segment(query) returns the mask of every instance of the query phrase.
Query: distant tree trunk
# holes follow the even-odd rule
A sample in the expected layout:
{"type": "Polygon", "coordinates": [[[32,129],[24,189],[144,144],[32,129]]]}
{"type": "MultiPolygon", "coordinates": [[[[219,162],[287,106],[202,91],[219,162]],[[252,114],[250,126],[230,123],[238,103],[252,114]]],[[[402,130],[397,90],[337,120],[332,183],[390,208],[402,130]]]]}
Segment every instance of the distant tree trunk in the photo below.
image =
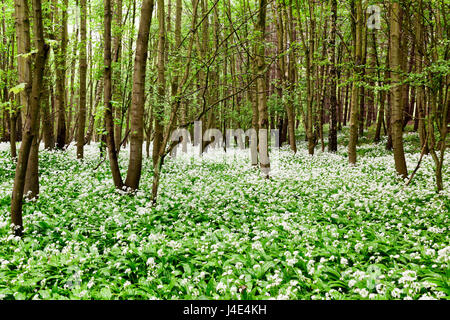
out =
{"type": "Polygon", "coordinates": [[[94,129],[94,120],[96,111],[102,97],[102,82],[100,79],[97,83],[94,103],[92,107],[92,111],[90,114],[89,124],[88,129],[86,133],[85,139],[85,143],[90,144],[92,137],[94,129]]]}
{"type": "MultiPolygon", "coordinates": [[[[309,9],[310,24],[309,31],[307,25],[303,31],[302,17],[298,17],[299,32],[305,53],[306,85],[306,95],[307,99],[306,114],[304,113],[302,108],[300,109],[302,113],[305,130],[305,139],[308,143],[308,151],[310,155],[313,155],[315,151],[316,139],[315,139],[313,123],[314,111],[313,79],[314,70],[313,65],[315,44],[314,40],[315,26],[315,22],[312,11],[313,9],[310,1],[308,1],[309,9]],[[304,36],[308,34],[308,39],[304,36]]],[[[299,5],[299,1],[296,1],[296,6],[297,12],[301,12],[301,9],[299,5]]]]}
{"type": "MultiPolygon", "coordinates": [[[[288,8],[287,7],[288,16],[286,20],[286,26],[289,27],[289,33],[288,31],[290,45],[291,49],[288,56],[289,57],[288,68],[289,89],[292,96],[295,82],[296,84],[296,69],[295,52],[292,48],[295,42],[295,32],[293,20],[292,5],[292,0],[290,0],[288,8]]],[[[289,143],[292,151],[296,154],[297,150],[295,132],[295,116],[294,99],[293,95],[288,102],[287,109],[288,125],[288,129],[289,143]]]]}
{"type": "MultiPolygon", "coordinates": [[[[366,90],[363,86],[359,88],[359,94],[360,98],[359,103],[360,108],[359,119],[359,126],[358,131],[359,131],[358,135],[363,137],[364,133],[364,128],[366,117],[367,110],[366,103],[366,90]]],[[[360,81],[365,81],[365,77],[366,73],[365,67],[364,67],[367,61],[367,29],[364,25],[362,28],[362,50],[360,74],[360,81]]],[[[365,22],[365,17],[363,12],[363,18],[365,22]]]]}
{"type": "Polygon", "coordinates": [[[335,48],[336,44],[336,34],[337,12],[337,0],[331,0],[331,24],[330,47],[330,57],[331,61],[330,70],[330,117],[329,142],[329,152],[337,152],[337,102],[336,93],[337,87],[336,83],[337,79],[336,64],[336,52],[335,48]]]}
{"type": "Polygon", "coordinates": [[[165,21],[164,0],[157,0],[157,15],[159,28],[158,39],[157,68],[157,99],[156,104],[153,109],[155,125],[154,131],[153,150],[152,160],[153,158],[153,166],[156,167],[160,156],[159,152],[161,148],[163,138],[164,122],[165,86],[165,66],[166,36],[165,21]]]}
{"type": "MultiPolygon", "coordinates": [[[[379,108],[375,135],[374,142],[378,143],[381,139],[381,129],[384,122],[385,112],[385,105],[386,95],[384,90],[379,92],[379,103],[380,107],[379,108]]],[[[380,65],[377,48],[376,31],[374,31],[372,35],[372,41],[375,59],[376,60],[377,72],[378,85],[381,86],[382,84],[380,65]]],[[[388,44],[386,60],[386,67],[389,63],[389,55],[390,49],[388,44]]],[[[387,80],[388,71],[385,71],[385,77],[387,80]]]]}
{"type": "MultiPolygon", "coordinates": [[[[10,116],[10,148],[11,158],[15,159],[17,156],[17,149],[16,145],[17,139],[17,118],[18,116],[17,111],[13,111],[10,116]]],[[[11,101],[13,101],[12,98],[11,101]]]]}
{"type": "Polygon", "coordinates": [[[343,121],[343,125],[344,127],[347,126],[348,113],[349,101],[349,87],[347,84],[345,87],[345,102],[344,106],[343,121]]]}
{"type": "MultiPolygon", "coordinates": [[[[183,7],[182,0],[176,0],[175,21],[175,29],[174,33],[175,43],[175,48],[178,50],[181,44],[181,39],[182,17],[182,11],[183,7]]],[[[181,55],[177,54],[175,62],[176,64],[176,72],[173,78],[171,89],[171,96],[176,97],[178,91],[179,81],[180,81],[179,76],[181,68],[181,55]]],[[[182,119],[183,124],[187,119],[182,119]]]]}
{"type": "Polygon", "coordinates": [[[143,0],[136,49],[135,64],[134,69],[131,112],[130,155],[127,177],[125,182],[126,186],[134,190],[138,189],[141,174],[142,162],[143,127],[145,95],[145,83],[146,69],[148,50],[148,42],[154,4],[154,0],[143,0]]]}
{"type": "Polygon", "coordinates": [[[120,148],[120,145],[122,137],[122,131],[123,121],[119,121],[119,119],[122,119],[122,110],[121,105],[117,102],[120,100],[121,90],[121,64],[122,42],[122,0],[114,0],[114,14],[113,19],[115,26],[113,29],[113,55],[112,59],[113,65],[112,75],[113,87],[113,99],[114,103],[113,108],[115,116],[115,128],[114,132],[115,136],[115,144],[117,148],[120,148]]]}
{"type": "MultiPolygon", "coordinates": [[[[31,88],[31,73],[30,59],[26,59],[23,55],[31,51],[29,30],[30,26],[28,8],[28,2],[17,0],[15,2],[15,17],[17,40],[17,50],[18,56],[17,60],[18,72],[18,82],[25,85],[24,89],[19,93],[18,100],[19,106],[26,112],[28,105],[28,99],[31,88]]],[[[16,141],[20,141],[22,128],[20,107],[14,109],[11,118],[11,137],[11,153],[14,159],[17,155],[16,148],[16,141]]]]}
{"type": "Polygon", "coordinates": [[[406,179],[408,175],[403,146],[403,115],[402,98],[401,73],[401,55],[400,42],[402,15],[402,10],[399,2],[393,2],[392,5],[390,21],[390,37],[391,45],[390,66],[392,70],[391,75],[392,82],[394,86],[392,89],[392,112],[391,117],[392,137],[395,165],[397,173],[406,179]]]}
{"type": "MultiPolygon", "coordinates": [[[[37,127],[39,110],[39,102],[42,89],[43,79],[46,60],[48,55],[49,47],[44,41],[43,30],[41,6],[40,0],[33,0],[34,20],[34,34],[36,41],[37,52],[35,56],[35,61],[33,73],[33,80],[31,94],[23,134],[23,138],[17,163],[11,202],[11,220],[13,231],[16,236],[22,236],[23,231],[22,210],[22,200],[24,191],[26,174],[30,151],[37,132],[36,127],[37,127]]],[[[24,6],[25,1],[17,0],[15,6],[24,6]]],[[[22,39],[24,35],[19,32],[18,39],[22,39]]],[[[21,12],[26,15],[27,10],[21,12]]],[[[20,14],[19,18],[23,17],[20,14]]]]}
{"type": "Polygon", "coordinates": [[[56,89],[57,113],[57,130],[56,145],[58,149],[64,149],[66,142],[66,132],[65,109],[66,104],[65,83],[66,64],[67,32],[67,12],[68,0],[63,0],[63,3],[61,17],[61,23],[60,27],[61,31],[60,47],[58,48],[55,56],[56,62],[56,89]]]}
{"type": "MultiPolygon", "coordinates": [[[[275,86],[278,94],[278,98],[286,109],[287,110],[290,103],[287,99],[283,99],[283,95],[288,95],[287,81],[286,76],[286,57],[283,53],[285,52],[285,44],[284,40],[287,26],[285,28],[282,14],[285,9],[280,3],[276,9],[278,19],[276,20],[277,40],[277,54],[279,55],[278,62],[278,66],[277,70],[279,75],[279,83],[275,86]]],[[[287,125],[286,116],[284,111],[280,111],[278,115],[278,129],[280,133],[280,146],[284,144],[287,140],[287,125]]]]}
{"type": "Polygon", "coordinates": [[[45,149],[50,150],[55,149],[54,125],[53,120],[54,118],[49,99],[50,97],[49,68],[46,68],[45,71],[42,98],[42,123],[44,143],[45,149]]]}
{"type": "Polygon", "coordinates": [[[257,20],[256,30],[258,31],[259,39],[257,50],[257,69],[258,73],[257,86],[257,96],[259,120],[258,123],[259,128],[258,135],[259,161],[261,170],[267,177],[269,176],[270,164],[268,149],[268,140],[269,134],[267,106],[266,87],[265,45],[265,36],[267,1],[265,0],[259,0],[259,12],[257,20]]]}
{"type": "Polygon", "coordinates": [[[111,55],[111,23],[112,17],[111,0],[104,0],[104,63],[105,67],[104,76],[104,93],[105,115],[104,115],[107,134],[106,136],[110,165],[114,183],[117,189],[122,189],[123,183],[118,162],[118,158],[114,138],[114,129],[113,112],[111,100],[112,96],[112,70],[111,66],[112,62],[111,55]]]}
{"type": "Polygon", "coordinates": [[[87,68],[86,46],[87,42],[87,29],[86,25],[87,17],[87,13],[86,0],[80,0],[80,9],[81,14],[80,31],[81,41],[79,63],[80,78],[79,99],[78,121],[77,142],[77,159],[83,159],[84,155],[85,134],[86,112],[86,90],[87,68]]]}
{"type": "MultiPolygon", "coordinates": [[[[363,37],[362,31],[363,23],[362,0],[356,0],[356,21],[352,22],[355,26],[354,31],[355,46],[354,51],[354,79],[352,88],[351,105],[350,132],[348,147],[349,164],[356,164],[357,155],[356,152],[356,147],[358,139],[358,131],[359,109],[360,107],[358,103],[359,93],[359,84],[361,73],[362,45],[363,37]]],[[[355,0],[351,0],[352,4],[355,5],[355,0]]]]}
{"type": "MultiPolygon", "coordinates": [[[[252,137],[249,139],[257,139],[257,133],[259,130],[259,115],[257,98],[258,94],[257,84],[255,80],[249,87],[252,111],[252,120],[251,118],[252,127],[256,133],[256,137],[252,137]]],[[[251,72],[256,75],[257,71],[256,50],[256,45],[252,47],[253,51],[252,53],[255,58],[251,60],[251,72]]],[[[251,149],[251,162],[252,166],[258,166],[258,155],[256,150],[251,149]]]]}
{"type": "MultiPolygon", "coordinates": [[[[74,102],[75,101],[75,97],[78,93],[79,89],[75,85],[76,64],[77,58],[77,54],[78,46],[74,45],[72,48],[72,52],[70,68],[70,82],[68,87],[65,92],[65,98],[67,102],[66,117],[66,129],[67,131],[65,144],[68,145],[75,139],[76,139],[75,132],[77,125],[77,107],[74,102]],[[73,116],[75,112],[75,117],[73,116]],[[73,126],[71,125],[73,121],[73,126]]],[[[76,13],[75,18],[75,27],[76,29],[73,36],[73,42],[78,43],[79,28],[78,23],[78,16],[76,13]]]]}
{"type": "MultiPolygon", "coordinates": [[[[417,124],[420,141],[422,148],[425,148],[424,154],[429,154],[428,145],[426,139],[427,134],[426,130],[425,107],[425,98],[424,87],[420,85],[416,87],[416,118],[418,118],[417,124]]],[[[423,18],[422,13],[423,9],[423,5],[422,0],[417,0],[417,7],[415,17],[415,38],[417,49],[416,57],[415,61],[416,73],[422,73],[423,69],[423,58],[424,54],[423,35],[423,26],[422,28],[423,18]]]]}

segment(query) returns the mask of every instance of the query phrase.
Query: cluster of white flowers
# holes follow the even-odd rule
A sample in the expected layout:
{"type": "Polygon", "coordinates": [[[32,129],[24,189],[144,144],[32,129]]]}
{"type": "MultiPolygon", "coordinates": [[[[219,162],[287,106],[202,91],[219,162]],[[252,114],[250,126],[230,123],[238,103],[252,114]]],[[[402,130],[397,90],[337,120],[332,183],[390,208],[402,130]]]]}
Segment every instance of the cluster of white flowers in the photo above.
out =
{"type": "MultiPolygon", "coordinates": [[[[133,295],[130,287],[149,286],[152,292],[149,297],[171,296],[181,298],[207,295],[204,283],[215,279],[218,293],[242,294],[250,280],[260,296],[291,299],[307,297],[312,293],[311,299],[367,298],[371,299],[391,297],[398,299],[438,298],[443,294],[439,285],[421,278],[423,274],[445,275],[450,253],[446,204],[449,194],[448,188],[439,195],[430,187],[433,182],[433,162],[429,156],[424,157],[420,171],[413,183],[406,187],[398,182],[391,155],[386,153],[383,146],[361,146],[366,153],[358,159],[358,166],[348,166],[345,148],[340,147],[337,154],[319,153],[311,158],[303,145],[295,155],[285,148],[270,155],[273,162],[272,179],[261,179],[257,170],[248,165],[248,152],[230,149],[228,153],[213,149],[202,157],[182,154],[175,159],[167,158],[162,174],[158,206],[150,206],[146,190],[151,190],[151,159],[143,159],[142,190],[127,198],[114,190],[107,162],[93,172],[92,168],[98,164],[98,145],[86,146],[85,161],[77,161],[73,146],[65,153],[43,151],[42,196],[28,205],[24,219],[29,236],[23,241],[9,233],[9,209],[0,206],[0,269],[14,266],[15,277],[5,276],[9,286],[16,288],[27,285],[30,273],[51,274],[55,267],[74,265],[89,270],[91,280],[81,288],[90,290],[81,297],[87,298],[104,283],[127,288],[123,294],[133,295]],[[165,286],[159,282],[164,268],[158,268],[159,261],[171,261],[172,275],[184,288],[165,286]],[[301,288],[305,285],[313,287],[336,278],[352,289],[327,290],[319,289],[307,293],[301,288]],[[387,269],[380,275],[372,275],[367,268],[377,262],[387,269]],[[141,282],[132,285],[121,278],[126,272],[138,275],[141,282]],[[189,268],[184,269],[183,262],[189,260],[189,268]]],[[[0,178],[0,201],[10,196],[11,181],[0,178]]],[[[414,167],[420,155],[407,153],[407,167],[414,167]]],[[[42,291],[36,298],[46,298],[45,292],[55,281],[41,282],[42,291]]],[[[12,171],[11,162],[0,157],[1,168],[12,171]]],[[[120,166],[126,167],[128,152],[120,152],[120,166]]],[[[448,159],[446,159],[444,177],[448,176],[448,159]]],[[[210,292],[212,298],[221,296],[210,292]]]]}
{"type": "Polygon", "coordinates": [[[438,251],[438,254],[437,261],[443,263],[448,263],[450,260],[450,246],[446,246],[446,247],[438,251]]]}
{"type": "Polygon", "coordinates": [[[402,273],[402,277],[397,281],[401,284],[410,283],[408,282],[413,282],[417,279],[417,275],[415,271],[407,270],[402,273]]]}
{"type": "Polygon", "coordinates": [[[228,286],[224,283],[222,282],[218,282],[220,283],[217,283],[216,287],[216,291],[217,291],[222,294],[226,291],[227,287],[228,286]]]}

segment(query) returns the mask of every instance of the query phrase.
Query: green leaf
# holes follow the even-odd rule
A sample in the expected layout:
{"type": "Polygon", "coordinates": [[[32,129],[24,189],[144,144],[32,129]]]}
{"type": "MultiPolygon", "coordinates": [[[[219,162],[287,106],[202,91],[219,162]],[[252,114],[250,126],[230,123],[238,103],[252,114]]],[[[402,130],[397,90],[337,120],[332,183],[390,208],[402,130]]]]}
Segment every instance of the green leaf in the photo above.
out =
{"type": "Polygon", "coordinates": [[[27,83],[20,83],[20,84],[10,89],[9,92],[11,92],[15,94],[18,94],[24,90],[25,90],[26,84],[27,83]]]}

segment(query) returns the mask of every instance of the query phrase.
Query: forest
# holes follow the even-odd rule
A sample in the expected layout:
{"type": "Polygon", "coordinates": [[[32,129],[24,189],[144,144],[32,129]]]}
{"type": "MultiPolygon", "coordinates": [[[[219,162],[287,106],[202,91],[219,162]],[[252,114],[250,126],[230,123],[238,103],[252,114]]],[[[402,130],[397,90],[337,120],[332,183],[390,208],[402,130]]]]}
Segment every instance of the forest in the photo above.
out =
{"type": "Polygon", "coordinates": [[[0,0],[0,300],[63,299],[155,299],[332,300],[450,299],[449,173],[448,155],[450,60],[450,3],[446,0],[0,0]]]}

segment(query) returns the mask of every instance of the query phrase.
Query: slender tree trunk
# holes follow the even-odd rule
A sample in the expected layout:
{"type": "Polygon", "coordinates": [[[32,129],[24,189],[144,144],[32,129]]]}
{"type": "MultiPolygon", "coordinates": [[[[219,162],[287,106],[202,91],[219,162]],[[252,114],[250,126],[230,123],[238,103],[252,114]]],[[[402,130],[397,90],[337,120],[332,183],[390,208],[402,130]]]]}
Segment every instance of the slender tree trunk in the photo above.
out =
{"type": "Polygon", "coordinates": [[[155,107],[153,108],[155,123],[155,131],[153,143],[153,154],[152,156],[154,169],[157,165],[157,163],[160,156],[159,151],[161,148],[163,138],[164,122],[165,86],[166,88],[165,79],[165,72],[166,40],[164,0],[157,0],[157,13],[159,29],[158,38],[157,68],[157,99],[155,107]]]}
{"type": "MultiPolygon", "coordinates": [[[[359,119],[359,131],[358,135],[362,137],[364,134],[364,128],[366,117],[367,110],[366,103],[366,90],[363,86],[359,88],[359,94],[360,98],[359,103],[360,108],[359,119]]],[[[364,24],[362,28],[362,45],[361,68],[361,72],[360,77],[361,81],[365,82],[365,77],[366,73],[365,66],[367,59],[367,29],[364,24]]],[[[365,22],[365,17],[363,12],[363,18],[365,22]]]]}
{"type": "MultiPolygon", "coordinates": [[[[287,109],[288,125],[288,129],[289,143],[292,151],[296,154],[297,150],[295,132],[295,118],[294,99],[293,95],[288,102],[287,109]]],[[[288,56],[289,60],[288,65],[288,70],[289,88],[292,96],[293,92],[294,86],[296,82],[296,73],[295,50],[291,49],[288,56]]],[[[292,48],[295,42],[295,31],[293,21],[292,4],[292,0],[290,0],[288,8],[287,7],[288,16],[286,20],[286,26],[290,28],[288,33],[289,37],[290,47],[292,48]]]]}
{"type": "Polygon", "coordinates": [[[85,138],[85,143],[89,145],[92,139],[94,128],[95,114],[98,106],[102,97],[102,89],[103,89],[101,80],[100,80],[98,81],[97,82],[97,87],[95,95],[95,99],[94,103],[92,107],[92,111],[90,114],[89,124],[87,132],[85,138]]]}
{"type": "MultiPolygon", "coordinates": [[[[376,131],[374,139],[374,142],[378,143],[381,139],[381,129],[384,122],[385,112],[385,106],[386,94],[384,90],[379,92],[379,103],[380,105],[378,113],[378,118],[376,126],[376,131]]],[[[374,31],[372,37],[373,48],[376,62],[377,70],[378,85],[380,86],[383,84],[381,77],[380,64],[378,56],[376,36],[376,31],[374,31]]],[[[389,64],[389,59],[390,45],[388,44],[386,60],[386,66],[390,65],[389,64]]],[[[385,79],[389,75],[387,70],[385,73],[385,79]]]]}
{"type": "Polygon", "coordinates": [[[66,133],[65,108],[66,104],[65,83],[66,64],[67,32],[67,12],[68,0],[63,0],[63,3],[61,17],[61,26],[60,24],[61,33],[60,46],[57,50],[55,55],[56,63],[56,99],[58,112],[57,119],[57,128],[56,147],[61,150],[64,149],[66,141],[66,133]]]}
{"type": "Polygon", "coordinates": [[[50,75],[49,72],[49,68],[46,68],[44,78],[42,101],[42,123],[44,143],[45,149],[50,150],[54,149],[55,145],[54,128],[53,118],[53,113],[51,109],[51,105],[49,100],[50,96],[50,83],[49,79],[50,75]]]}
{"type": "Polygon", "coordinates": [[[400,38],[401,33],[402,11],[400,3],[394,1],[392,5],[390,21],[390,37],[391,45],[390,66],[392,70],[391,77],[393,86],[392,91],[392,112],[391,116],[392,138],[394,153],[395,166],[398,174],[407,179],[408,175],[403,146],[403,112],[404,108],[402,106],[401,65],[400,38]]]}
{"type": "Polygon", "coordinates": [[[331,61],[330,72],[330,118],[329,141],[329,152],[337,152],[337,100],[336,93],[337,87],[336,80],[337,75],[336,68],[336,49],[335,51],[336,43],[336,34],[337,12],[337,0],[331,0],[331,24],[330,47],[330,57],[331,61]]]}
{"type": "Polygon", "coordinates": [[[266,87],[266,81],[265,48],[266,20],[267,0],[259,0],[259,11],[256,28],[259,36],[258,39],[259,41],[257,49],[257,56],[256,56],[258,76],[257,83],[257,91],[258,112],[259,116],[258,127],[259,127],[258,136],[259,161],[261,170],[267,177],[269,176],[270,164],[268,149],[268,138],[269,134],[267,106],[266,87]]]}
{"type": "Polygon", "coordinates": [[[149,31],[151,24],[154,2],[153,0],[143,0],[139,28],[138,37],[136,47],[136,52],[133,79],[132,101],[131,110],[130,157],[126,182],[126,186],[134,190],[138,189],[141,174],[142,162],[143,127],[144,108],[145,100],[145,82],[148,47],[149,31]]]}
{"type": "Polygon", "coordinates": [[[113,89],[113,100],[115,103],[113,106],[116,121],[115,122],[115,128],[114,132],[115,136],[115,144],[117,148],[120,148],[120,145],[122,137],[122,131],[123,121],[119,121],[119,119],[122,119],[122,109],[119,103],[121,90],[121,64],[122,42],[122,0],[114,0],[114,13],[113,20],[114,24],[113,33],[113,68],[112,73],[113,89]]]}
{"type": "Polygon", "coordinates": [[[25,180],[24,191],[28,199],[32,199],[37,197],[39,193],[39,176],[38,172],[39,162],[38,158],[39,142],[40,115],[40,111],[38,107],[36,123],[34,127],[35,132],[33,134],[33,138],[30,151],[28,160],[25,180]]]}
{"type": "MultiPolygon", "coordinates": [[[[426,130],[425,109],[425,96],[424,87],[420,84],[416,89],[416,111],[416,118],[418,118],[418,131],[421,144],[422,148],[425,148],[424,154],[429,154],[428,145],[426,139],[427,134],[426,130]]],[[[415,61],[416,65],[416,73],[422,73],[423,69],[423,57],[424,53],[423,36],[423,28],[422,26],[423,20],[422,16],[423,6],[422,0],[417,0],[417,7],[415,17],[415,38],[417,49],[416,57],[415,61]]]]}
{"type": "MultiPolygon", "coordinates": [[[[15,236],[22,236],[23,231],[22,208],[22,200],[24,192],[26,174],[31,147],[37,131],[36,129],[38,121],[40,95],[41,95],[44,72],[46,60],[48,55],[49,47],[44,41],[41,6],[40,0],[33,0],[34,20],[34,34],[36,41],[37,52],[35,56],[35,62],[34,66],[32,87],[23,134],[23,138],[17,163],[11,202],[11,222],[15,236]]],[[[25,1],[17,0],[16,5],[20,2],[23,7],[25,1]]],[[[18,39],[20,39],[25,35],[18,33],[18,39]]],[[[27,11],[23,11],[25,14],[27,11]]]]}
{"type": "MultiPolygon", "coordinates": [[[[15,108],[11,108],[10,115],[10,121],[9,125],[10,129],[10,141],[11,157],[16,160],[17,154],[16,146],[17,136],[17,126],[18,110],[15,108]]],[[[11,55],[10,66],[11,71],[14,67],[14,55],[11,55]]],[[[14,96],[11,92],[10,95],[10,101],[11,105],[14,105],[14,96]]],[[[15,36],[14,34],[12,37],[12,52],[14,52],[15,36]]],[[[18,61],[20,61],[20,58],[18,58],[18,61]]],[[[17,26],[16,28],[16,33],[17,31],[17,26]]]]}
{"type": "Polygon", "coordinates": [[[104,115],[107,134],[106,136],[110,165],[114,183],[117,189],[122,189],[123,183],[118,162],[118,157],[114,139],[114,127],[112,103],[111,104],[112,94],[112,74],[111,43],[111,23],[112,17],[111,0],[104,0],[104,63],[105,67],[104,76],[104,93],[105,115],[104,115]]]}
{"type": "Polygon", "coordinates": [[[80,13],[81,11],[80,31],[81,41],[79,63],[80,76],[79,101],[78,121],[77,142],[77,159],[83,159],[84,155],[85,134],[86,112],[86,90],[87,68],[86,46],[87,44],[87,28],[86,24],[87,18],[87,11],[86,0],[80,0],[80,13]]]}
{"type": "Polygon", "coordinates": [[[358,139],[358,131],[359,109],[360,107],[358,103],[359,93],[359,82],[361,74],[362,43],[363,14],[362,9],[362,0],[355,0],[350,1],[356,6],[356,21],[352,22],[355,24],[354,31],[355,46],[354,51],[354,79],[352,88],[351,103],[350,133],[348,148],[349,164],[356,164],[357,155],[356,152],[356,147],[358,139]]]}

